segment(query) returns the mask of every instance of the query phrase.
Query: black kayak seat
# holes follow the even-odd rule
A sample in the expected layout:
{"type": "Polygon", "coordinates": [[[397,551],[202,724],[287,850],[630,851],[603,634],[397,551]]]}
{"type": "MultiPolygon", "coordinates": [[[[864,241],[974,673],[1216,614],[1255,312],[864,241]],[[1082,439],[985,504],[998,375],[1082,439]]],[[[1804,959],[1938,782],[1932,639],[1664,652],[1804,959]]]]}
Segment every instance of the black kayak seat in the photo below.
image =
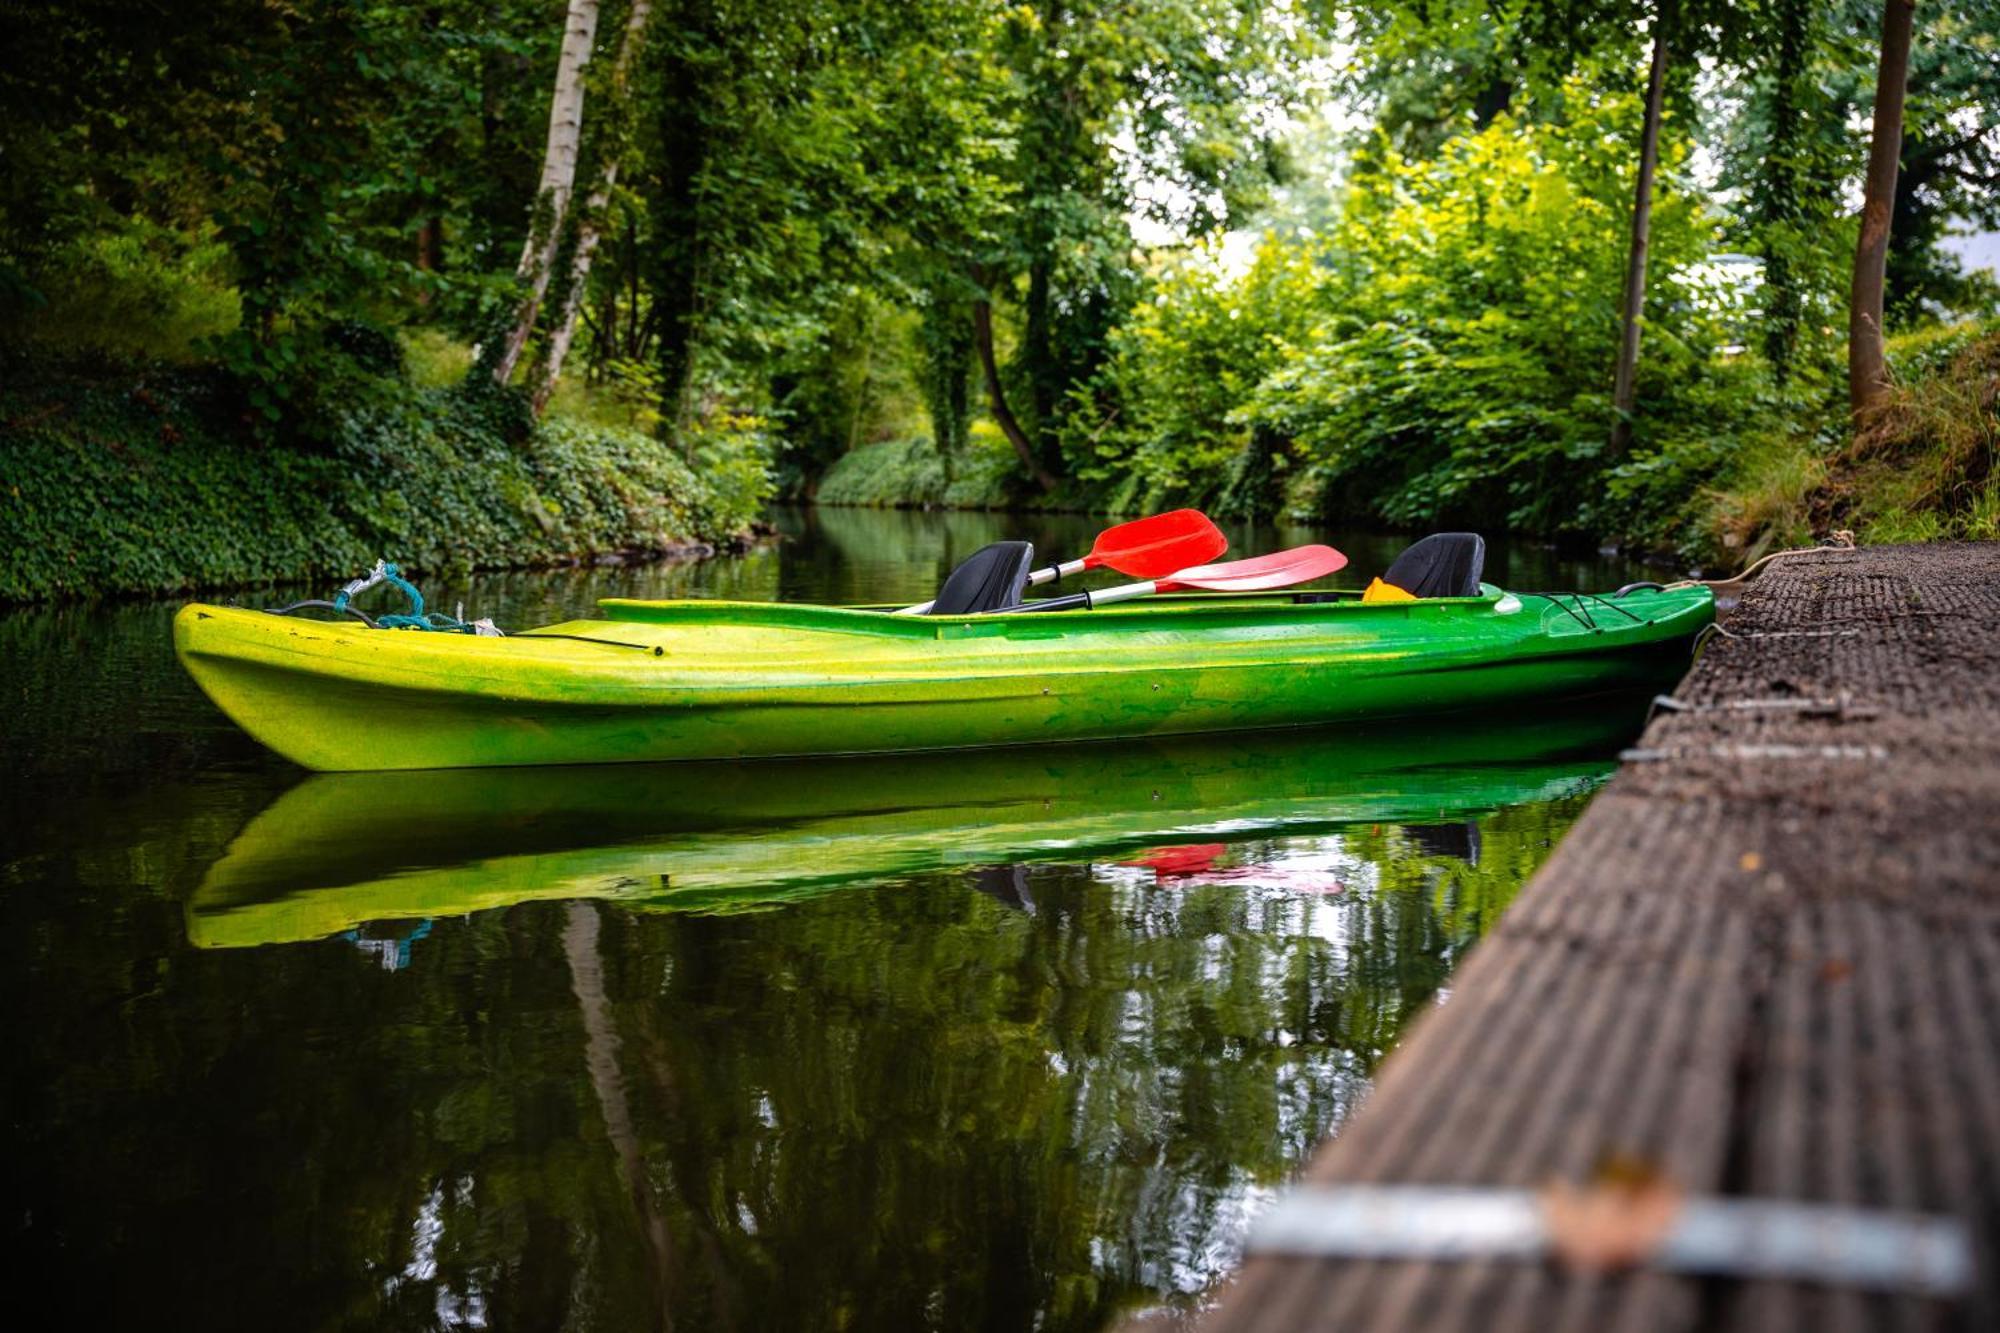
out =
{"type": "Polygon", "coordinates": [[[1021,541],[1002,541],[982,548],[957,566],[947,579],[927,614],[936,615],[979,614],[1018,606],[1022,603],[1034,555],[1033,544],[1021,541]]]}
{"type": "Polygon", "coordinates": [[[1383,581],[1420,598],[1477,596],[1484,565],[1485,547],[1482,536],[1471,533],[1439,533],[1425,537],[1405,549],[1382,576],[1383,581]]]}

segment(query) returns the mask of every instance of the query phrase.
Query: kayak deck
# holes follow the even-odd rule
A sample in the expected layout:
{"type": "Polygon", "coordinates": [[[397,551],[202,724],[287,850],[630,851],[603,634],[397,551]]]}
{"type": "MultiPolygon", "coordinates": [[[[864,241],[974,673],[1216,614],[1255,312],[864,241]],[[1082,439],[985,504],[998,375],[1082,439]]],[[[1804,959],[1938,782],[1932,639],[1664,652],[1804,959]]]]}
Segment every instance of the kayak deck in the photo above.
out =
{"type": "Polygon", "coordinates": [[[260,741],[312,768],[335,770],[703,759],[941,749],[1225,731],[1443,712],[1511,699],[1562,698],[1670,679],[1685,663],[1683,644],[1713,618],[1707,589],[1642,590],[1617,600],[1509,594],[1483,587],[1481,597],[1378,603],[1320,594],[1195,595],[1075,612],[902,617],[874,609],[708,601],[603,601],[604,619],[572,621],[501,638],[384,630],[196,604],[176,618],[176,645],[190,672],[222,709],[260,741]]]}

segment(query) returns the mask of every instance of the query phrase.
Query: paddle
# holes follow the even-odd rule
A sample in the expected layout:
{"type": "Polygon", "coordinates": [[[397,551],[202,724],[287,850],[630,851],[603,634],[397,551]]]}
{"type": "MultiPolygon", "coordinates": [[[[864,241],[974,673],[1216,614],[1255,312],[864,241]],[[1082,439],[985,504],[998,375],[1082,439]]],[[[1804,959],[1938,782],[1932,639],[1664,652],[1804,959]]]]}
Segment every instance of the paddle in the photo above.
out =
{"type": "Polygon", "coordinates": [[[1180,570],[1168,577],[1027,603],[1010,611],[1047,611],[1097,607],[1165,592],[1189,589],[1229,592],[1261,591],[1296,585],[1334,573],[1348,564],[1346,555],[1323,545],[1308,545],[1247,559],[1180,570]]]}
{"type": "MultiPolygon", "coordinates": [[[[1037,586],[1094,569],[1107,567],[1139,579],[1155,579],[1188,567],[1190,563],[1215,559],[1228,549],[1227,539],[1206,515],[1196,509],[1182,509],[1119,524],[1099,532],[1088,555],[1030,572],[1027,586],[1037,586]]],[[[904,608],[897,614],[922,614],[929,611],[933,602],[904,608]]]]}

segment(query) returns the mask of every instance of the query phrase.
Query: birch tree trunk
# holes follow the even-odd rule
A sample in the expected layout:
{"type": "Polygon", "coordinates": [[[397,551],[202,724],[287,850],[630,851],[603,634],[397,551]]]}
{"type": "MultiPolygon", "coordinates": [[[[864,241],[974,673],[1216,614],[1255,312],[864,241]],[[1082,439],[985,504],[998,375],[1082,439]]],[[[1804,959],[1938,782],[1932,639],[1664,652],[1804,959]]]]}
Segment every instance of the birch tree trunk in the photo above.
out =
{"type": "Polygon", "coordinates": [[[1655,13],[1655,24],[1627,271],[1622,303],[1621,336],[1614,379],[1614,418],[1610,443],[1613,456],[1621,455],[1630,444],[1632,417],[1636,402],[1636,381],[1654,178],[1656,172],[1672,6],[1671,0],[1662,0],[1655,13]]]}
{"type": "Polygon", "coordinates": [[[1903,132],[1903,118],[1915,0],[1885,0],[1880,57],[1861,223],[1850,293],[1849,352],[1850,407],[1857,414],[1879,401],[1889,388],[1883,330],[1885,275],[1903,132]]]}
{"type": "Polygon", "coordinates": [[[493,382],[503,386],[509,382],[531,335],[550,277],[574,186],[580,152],[585,89],[584,72],[593,51],[600,5],[598,0],[569,0],[566,28],[558,62],[544,161],[528,234],[516,272],[524,296],[499,351],[490,361],[493,382]]]}
{"type": "Polygon", "coordinates": [[[620,1061],[620,1041],[605,982],[605,968],[599,941],[599,915],[594,904],[574,901],[567,906],[563,942],[585,1034],[585,1065],[598,1101],[607,1136],[617,1156],[620,1172],[642,1223],[648,1243],[650,1284],[661,1315],[652,1327],[659,1329],[673,1328],[671,1293],[676,1260],[671,1235],[649,1188],[644,1150],[620,1061]]]}
{"type": "MultiPolygon", "coordinates": [[[[619,156],[614,145],[606,151],[592,191],[581,211],[575,217],[568,275],[560,290],[555,318],[531,376],[531,402],[536,416],[543,414],[572,344],[594,256],[601,238],[612,193],[619,175],[619,156]]],[[[616,114],[622,115],[626,106],[630,67],[643,40],[652,10],[651,0],[633,0],[609,80],[609,92],[616,114]]]]}

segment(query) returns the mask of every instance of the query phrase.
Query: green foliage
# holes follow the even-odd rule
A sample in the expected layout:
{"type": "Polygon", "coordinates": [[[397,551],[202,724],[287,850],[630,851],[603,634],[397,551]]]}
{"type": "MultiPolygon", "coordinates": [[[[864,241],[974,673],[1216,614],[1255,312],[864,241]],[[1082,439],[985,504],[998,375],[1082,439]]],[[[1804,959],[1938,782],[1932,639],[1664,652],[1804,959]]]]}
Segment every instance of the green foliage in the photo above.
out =
{"type": "Polygon", "coordinates": [[[228,278],[226,249],[209,235],[188,235],[136,218],[95,233],[83,232],[44,254],[32,295],[22,289],[11,302],[0,295],[0,306],[10,317],[0,320],[0,342],[20,348],[36,344],[69,356],[99,352],[127,358],[191,359],[200,345],[238,326],[241,300],[228,278]]]}
{"type": "MultiPolygon", "coordinates": [[[[1207,248],[1168,268],[1155,283],[1151,299],[1138,306],[1113,340],[1111,358],[1095,383],[1078,393],[1078,409],[1064,434],[1064,449],[1070,472],[1079,479],[1108,489],[1114,510],[1142,508],[1170,499],[1207,504],[1222,495],[1239,460],[1250,454],[1252,427],[1243,412],[1264,379],[1282,366],[1288,349],[1308,346],[1318,338],[1314,309],[1325,276],[1312,246],[1266,239],[1246,274],[1231,275],[1223,268],[1220,248],[1207,248]]],[[[1269,513],[1271,504],[1248,503],[1236,507],[1269,513]]]]}
{"type": "Polygon", "coordinates": [[[1503,116],[1484,131],[1456,139],[1432,160],[1412,160],[1385,150],[1367,162],[1368,186],[1355,191],[1334,242],[1343,276],[1322,306],[1330,317],[1319,345],[1297,350],[1267,385],[1256,408],[1306,448],[1324,512],[1364,515],[1397,524],[1480,523],[1549,532],[1616,532],[1619,518],[1600,498],[1613,468],[1640,466],[1663,449],[1660,428],[1691,418],[1690,389],[1725,371],[1715,359],[1726,340],[1727,293],[1702,273],[1714,227],[1698,197],[1674,188],[1688,145],[1668,139],[1654,206],[1640,428],[1632,459],[1607,458],[1608,393],[1630,202],[1622,168],[1635,157],[1640,111],[1637,96],[1602,96],[1574,83],[1567,90],[1568,123],[1520,125],[1503,116]]]}
{"type": "Polygon", "coordinates": [[[948,483],[945,462],[929,439],[906,439],[866,445],[842,455],[821,478],[815,498],[823,504],[877,507],[932,507],[942,502],[948,483]]]}
{"type": "Polygon", "coordinates": [[[1851,273],[1853,242],[1850,229],[1836,224],[1838,182],[1858,166],[1858,143],[1839,125],[1817,73],[1825,52],[1823,7],[1812,0],[1773,0],[1771,53],[1748,71],[1745,110],[1724,142],[1724,163],[1732,178],[1749,183],[1741,230],[1745,242],[1762,258],[1762,348],[1780,390],[1797,373],[1830,372],[1844,351],[1832,333],[1845,320],[1841,305],[1851,273]]]}
{"type": "Polygon", "coordinates": [[[593,273],[591,353],[653,362],[666,418],[713,398],[783,421],[791,453],[818,468],[849,446],[857,383],[906,369],[865,362],[901,341],[893,329],[872,328],[885,314],[889,325],[906,316],[913,272],[922,268],[923,234],[973,214],[993,190],[983,51],[989,11],[948,0],[886,6],[861,0],[799,0],[781,5],[682,0],[656,16],[636,96],[641,127],[625,214],[628,236],[593,273]]]}
{"type": "Polygon", "coordinates": [[[1697,534],[1706,553],[1735,565],[1746,564],[1770,550],[1808,546],[1815,538],[1815,519],[1811,499],[1826,480],[1828,442],[1785,426],[1776,426],[1744,444],[1730,472],[1707,498],[1707,510],[1697,534]]]}
{"type": "Polygon", "coordinates": [[[1018,303],[1019,342],[1006,389],[1045,470],[1061,472],[1060,441],[1079,402],[1073,391],[1093,378],[1106,357],[1108,341],[1144,286],[1133,255],[1132,215],[1202,237],[1245,217],[1282,173],[1277,120],[1299,97],[1303,62],[1313,51],[1313,28],[1294,11],[1255,0],[1178,0],[1159,4],[1085,3],[1022,4],[1008,11],[994,42],[1006,76],[992,114],[1011,134],[1011,148],[999,166],[1006,192],[988,204],[980,231],[952,239],[978,284],[1018,303]]]}
{"type": "Polygon", "coordinates": [[[1888,286],[1891,319],[1909,326],[1944,312],[1989,316],[2000,311],[2000,286],[1989,271],[1970,275],[1940,244],[1954,226],[1976,230],[2000,228],[2000,120],[1993,113],[2000,100],[2000,0],[1944,0],[1923,12],[1919,39],[1912,46],[1901,162],[1892,209],[1888,286]]]}
{"type": "Polygon", "coordinates": [[[1891,368],[1898,382],[1887,400],[1860,422],[1852,443],[1834,462],[1823,502],[1833,524],[1855,528],[1863,541],[2000,539],[2000,371],[2000,330],[1968,328],[1927,332],[1897,340],[1891,349],[1891,368]]]}
{"type": "Polygon", "coordinates": [[[512,183],[531,173],[548,106],[524,81],[555,46],[520,38],[547,29],[545,7],[525,1],[397,6],[358,0],[305,0],[288,6],[229,0],[196,6],[127,6],[89,1],[75,5],[31,4],[9,17],[15,56],[0,73],[8,168],[0,191],[0,338],[61,351],[181,357],[200,349],[236,374],[252,411],[289,437],[320,428],[330,402],[365,392],[372,374],[336,327],[453,319],[487,284],[496,207],[507,215],[505,236],[520,226],[512,183]]]}
{"type": "Polygon", "coordinates": [[[776,363],[771,381],[775,417],[783,423],[786,460],[814,475],[823,473],[837,458],[861,443],[908,436],[920,430],[924,412],[916,376],[918,368],[905,353],[922,321],[916,312],[888,307],[881,301],[864,297],[833,313],[818,340],[808,348],[794,349],[776,363]]]}
{"type": "Polygon", "coordinates": [[[909,439],[862,446],[841,457],[822,477],[813,497],[821,504],[872,507],[944,507],[974,509],[1007,507],[1016,488],[1014,461],[1003,443],[999,448],[972,449],[961,461],[955,477],[929,439],[909,439]]]}
{"type": "Polygon", "coordinates": [[[402,340],[403,360],[412,383],[427,388],[441,388],[460,383],[473,365],[470,348],[439,329],[420,329],[406,332],[402,340]]]}
{"type": "Polygon", "coordinates": [[[927,290],[914,340],[920,360],[919,382],[936,447],[947,460],[959,457],[966,449],[972,414],[975,350],[972,316],[972,297],[965,284],[939,279],[927,290]]]}
{"type": "MultiPolygon", "coordinates": [[[[1592,0],[1305,5],[1248,0],[991,4],[978,0],[662,0],[631,61],[619,63],[629,0],[605,6],[587,84],[578,190],[545,313],[559,306],[583,214],[597,230],[575,343],[551,410],[577,423],[657,434],[733,510],[781,471],[791,494],[836,471],[832,492],[884,503],[1019,502],[1037,471],[1061,481],[1031,503],[1129,510],[1188,500],[1244,517],[1278,512],[1404,526],[1456,523],[1676,546],[1711,518],[1704,488],[1736,485],[1753,457],[1798,482],[1837,392],[1854,226],[1841,203],[1863,147],[1851,128],[1872,98],[1875,5],[1814,0],[1592,0]],[[1656,21],[1670,32],[1664,175],[1653,223],[1634,443],[1609,457],[1609,393],[1647,47],[1656,21]],[[999,392],[1022,427],[1027,468],[988,448],[974,313],[989,314],[999,392]],[[928,415],[933,454],[906,445],[856,462],[862,446],[914,439],[928,415]],[[1236,271],[1246,221],[1264,233],[1255,261],[1236,271]],[[1332,31],[1353,55],[1340,69],[1320,58],[1332,31]]],[[[0,345],[29,359],[221,367],[206,407],[244,446],[347,458],[358,426],[427,440],[441,390],[520,304],[513,268],[532,224],[563,12],[546,1],[215,0],[204,5],[22,4],[0,81],[0,345]]],[[[1908,327],[1997,299],[1941,249],[1949,221],[1999,226],[1995,0],[1941,0],[1914,55],[1890,256],[1890,317],[1908,327]]]]}
{"type": "MultiPolygon", "coordinates": [[[[945,506],[966,509],[1002,509],[1024,505],[1022,497],[1026,484],[1010,445],[990,421],[980,420],[970,425],[963,454],[949,461],[952,475],[940,500],[945,506]]],[[[1039,497],[1039,503],[1051,508],[1060,508],[1064,497],[1060,495],[1039,497]]]]}
{"type": "Polygon", "coordinates": [[[736,531],[746,527],[769,501],[774,491],[773,456],[776,444],[768,420],[745,414],[718,412],[682,426],[677,440],[705,495],[705,505],[711,514],[730,517],[736,531]]]}
{"type": "Polygon", "coordinates": [[[814,497],[819,503],[838,506],[993,509],[1009,507],[1020,485],[1013,456],[1007,443],[989,426],[981,422],[960,457],[947,461],[929,439],[916,438],[863,445],[840,457],[821,479],[814,497]]]}
{"type": "Polygon", "coordinates": [[[1678,507],[1721,462],[1755,383],[1748,367],[1722,354],[1741,315],[1731,282],[1705,265],[1717,225],[1698,196],[1677,188],[1688,145],[1671,139],[1653,219],[1653,264],[1637,445],[1627,458],[1608,457],[1609,386],[1629,198],[1620,167],[1632,157],[1640,113],[1635,97],[1599,96],[1573,82],[1564,125],[1497,118],[1486,130],[1454,137],[1431,158],[1410,157],[1379,140],[1355,167],[1337,226],[1324,239],[1271,241],[1239,278],[1200,265],[1169,276],[1120,336],[1098,428],[1071,440],[1095,475],[1130,474],[1148,495],[1206,499],[1226,490],[1253,511],[1282,489],[1294,507],[1319,516],[1412,526],[1458,523],[1550,533],[1653,533],[1670,529],[1678,507]]]}
{"type": "Polygon", "coordinates": [[[674,450],[643,434],[557,421],[530,429],[510,396],[422,390],[409,403],[354,407],[328,429],[329,445],[312,451],[250,445],[230,387],[209,373],[158,372],[116,384],[38,373],[10,361],[0,414],[10,445],[0,458],[0,546],[10,557],[0,576],[0,600],[30,600],[62,595],[173,591],[285,581],[342,579],[385,555],[428,573],[570,562],[608,553],[658,554],[690,542],[727,540],[751,523],[767,495],[761,466],[721,441],[706,445],[712,466],[699,476],[674,450]]]}

